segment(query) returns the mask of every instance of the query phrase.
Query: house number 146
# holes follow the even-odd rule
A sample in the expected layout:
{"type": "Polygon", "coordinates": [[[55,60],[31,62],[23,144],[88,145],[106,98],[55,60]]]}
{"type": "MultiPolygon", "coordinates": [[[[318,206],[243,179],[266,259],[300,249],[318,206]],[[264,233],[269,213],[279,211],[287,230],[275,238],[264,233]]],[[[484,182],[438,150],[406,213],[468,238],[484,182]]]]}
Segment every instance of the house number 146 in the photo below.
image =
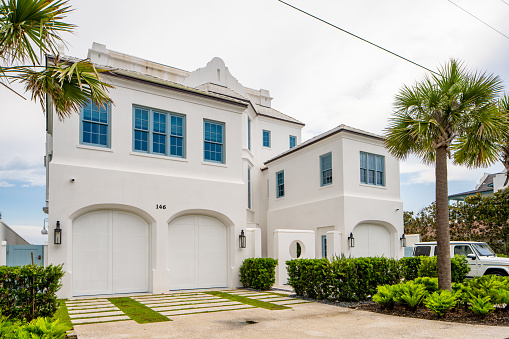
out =
{"type": "Polygon", "coordinates": [[[166,209],[166,205],[162,205],[156,204],[156,209],[166,209]]]}

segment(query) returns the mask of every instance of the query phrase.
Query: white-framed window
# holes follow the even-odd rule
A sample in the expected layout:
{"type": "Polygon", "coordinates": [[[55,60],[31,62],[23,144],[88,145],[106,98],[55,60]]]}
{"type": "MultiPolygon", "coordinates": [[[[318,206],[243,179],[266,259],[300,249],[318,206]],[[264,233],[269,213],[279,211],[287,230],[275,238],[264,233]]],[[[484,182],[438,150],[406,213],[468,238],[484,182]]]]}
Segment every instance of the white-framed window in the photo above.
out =
{"type": "Polygon", "coordinates": [[[247,130],[248,134],[247,132],[248,140],[247,140],[248,142],[248,150],[251,150],[251,123],[252,123],[250,118],[248,116],[247,125],[247,130]]]}
{"type": "Polygon", "coordinates": [[[279,198],[283,197],[285,196],[284,177],[284,171],[280,171],[276,173],[276,197],[279,198]]]}
{"type": "Polygon", "coordinates": [[[333,180],[332,175],[332,153],[328,153],[321,156],[320,157],[320,178],[321,176],[320,182],[321,186],[326,186],[332,184],[333,180]]]}
{"type": "Polygon", "coordinates": [[[185,115],[137,106],[133,106],[133,150],[136,152],[150,153],[175,157],[185,158],[185,115]]]}
{"type": "Polygon", "coordinates": [[[364,184],[380,186],[385,186],[385,157],[380,155],[373,154],[364,152],[360,152],[360,182],[364,184]]]}
{"type": "Polygon", "coordinates": [[[80,117],[80,143],[82,144],[110,148],[110,105],[106,104],[101,107],[89,101],[86,106],[82,109],[80,117]]]}
{"type": "Polygon", "coordinates": [[[204,119],[204,161],[221,163],[225,163],[225,124],[222,122],[213,121],[204,119]]]}
{"type": "Polygon", "coordinates": [[[252,207],[252,196],[251,179],[251,167],[248,167],[248,173],[247,171],[248,181],[248,208],[251,209],[252,207]]]}
{"type": "Polygon", "coordinates": [[[263,130],[262,135],[263,143],[263,147],[271,148],[271,132],[267,130],[263,130]]]}
{"type": "Polygon", "coordinates": [[[294,136],[290,135],[289,138],[289,145],[290,149],[296,146],[296,140],[297,140],[296,136],[294,136]]]}
{"type": "Polygon", "coordinates": [[[321,238],[321,242],[322,258],[327,258],[327,242],[326,235],[322,235],[321,238]]]}

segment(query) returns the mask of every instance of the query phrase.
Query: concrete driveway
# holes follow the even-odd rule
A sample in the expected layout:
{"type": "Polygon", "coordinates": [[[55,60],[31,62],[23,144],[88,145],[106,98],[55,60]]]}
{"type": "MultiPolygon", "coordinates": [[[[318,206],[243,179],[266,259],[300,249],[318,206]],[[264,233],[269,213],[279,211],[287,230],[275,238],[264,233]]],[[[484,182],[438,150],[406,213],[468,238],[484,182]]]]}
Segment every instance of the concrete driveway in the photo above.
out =
{"type": "Polygon", "coordinates": [[[272,311],[260,308],[241,309],[223,312],[203,313],[170,317],[174,321],[145,324],[138,324],[132,320],[99,324],[75,325],[75,331],[79,339],[84,338],[308,338],[312,337],[335,338],[509,338],[509,327],[500,327],[460,324],[391,316],[344,308],[318,303],[297,304],[291,309],[272,311]]]}

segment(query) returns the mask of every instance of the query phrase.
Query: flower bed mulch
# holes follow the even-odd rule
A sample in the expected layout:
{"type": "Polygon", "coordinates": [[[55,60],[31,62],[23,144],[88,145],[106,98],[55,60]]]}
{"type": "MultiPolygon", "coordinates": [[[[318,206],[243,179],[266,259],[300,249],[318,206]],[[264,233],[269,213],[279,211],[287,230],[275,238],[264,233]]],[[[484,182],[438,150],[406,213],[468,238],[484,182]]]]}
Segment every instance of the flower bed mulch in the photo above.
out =
{"type": "Polygon", "coordinates": [[[501,309],[497,309],[492,313],[485,316],[478,316],[474,314],[469,310],[466,310],[462,307],[446,313],[444,317],[440,317],[430,310],[424,307],[420,307],[414,312],[402,306],[396,305],[393,310],[382,309],[377,303],[371,303],[367,304],[362,304],[352,308],[390,315],[442,321],[451,322],[465,323],[479,325],[504,326],[509,326],[509,311],[505,311],[501,309]]]}

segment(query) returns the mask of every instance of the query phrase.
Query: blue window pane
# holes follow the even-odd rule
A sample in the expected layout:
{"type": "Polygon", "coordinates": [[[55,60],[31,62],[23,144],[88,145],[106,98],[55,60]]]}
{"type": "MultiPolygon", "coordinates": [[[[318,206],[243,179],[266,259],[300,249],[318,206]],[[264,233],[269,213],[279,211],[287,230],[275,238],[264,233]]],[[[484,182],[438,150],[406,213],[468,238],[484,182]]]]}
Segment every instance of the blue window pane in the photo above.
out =
{"type": "Polygon", "coordinates": [[[270,147],[270,131],[264,130],[263,131],[262,137],[263,141],[263,146],[266,147],[270,147]]]}
{"type": "Polygon", "coordinates": [[[166,114],[156,113],[154,113],[153,131],[157,133],[164,134],[166,133],[166,114]]]}
{"type": "Polygon", "coordinates": [[[149,118],[148,111],[146,110],[136,109],[135,112],[135,129],[139,129],[143,130],[148,131],[149,123],[149,118]]]}
{"type": "Polygon", "coordinates": [[[183,156],[183,139],[178,137],[174,137],[172,136],[170,140],[170,155],[179,156],[183,156]]]}
{"type": "Polygon", "coordinates": [[[290,136],[289,139],[290,137],[289,141],[290,145],[289,144],[290,148],[292,148],[296,146],[296,137],[294,136],[290,136]]]}
{"type": "Polygon", "coordinates": [[[158,134],[154,134],[153,137],[153,151],[154,153],[158,153],[165,154],[166,152],[166,136],[164,135],[158,134]]]}
{"type": "Polygon", "coordinates": [[[83,114],[83,119],[86,120],[90,120],[91,118],[91,108],[89,103],[88,105],[84,107],[83,114]]]}
{"type": "Polygon", "coordinates": [[[148,151],[148,133],[146,132],[139,131],[135,131],[135,150],[146,151],[148,151]]]}

